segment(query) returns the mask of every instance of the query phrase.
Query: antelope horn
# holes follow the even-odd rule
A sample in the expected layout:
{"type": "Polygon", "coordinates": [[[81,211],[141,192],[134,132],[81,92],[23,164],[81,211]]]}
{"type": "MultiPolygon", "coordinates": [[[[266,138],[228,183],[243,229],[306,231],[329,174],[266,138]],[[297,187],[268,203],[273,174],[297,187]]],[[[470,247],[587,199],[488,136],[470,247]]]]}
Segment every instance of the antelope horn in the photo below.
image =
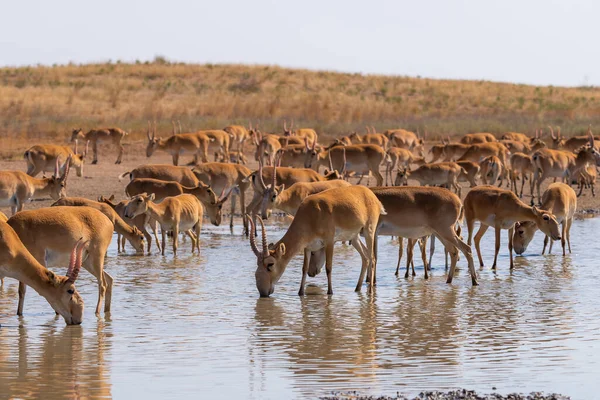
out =
{"type": "Polygon", "coordinates": [[[266,190],[266,186],[263,177],[263,166],[262,162],[259,162],[259,167],[258,172],[259,178],[259,182],[261,186],[263,191],[266,190]]]}
{"type": "Polygon", "coordinates": [[[231,187],[225,193],[225,189],[227,188],[224,187],[222,192],[218,200],[218,202],[222,202],[229,197],[230,193],[232,192],[236,185],[235,185],[231,187]]]}
{"type": "Polygon", "coordinates": [[[285,119],[284,120],[284,132],[287,131],[287,123],[285,119]]]}
{"type": "Polygon", "coordinates": [[[293,131],[294,124],[294,120],[292,118],[291,122],[290,131],[293,131]]]}
{"type": "Polygon", "coordinates": [[[268,242],[265,227],[262,218],[258,218],[259,222],[261,226],[262,236],[262,244],[263,256],[266,257],[269,255],[268,248],[268,242]]]}
{"type": "Polygon", "coordinates": [[[344,175],[346,170],[346,151],[345,147],[342,148],[343,154],[343,165],[342,169],[341,174],[344,175]]]}
{"type": "Polygon", "coordinates": [[[76,154],[77,156],[78,148],[78,139],[75,140],[74,150],[74,154],[76,154]]]}
{"type": "MultiPolygon", "coordinates": [[[[79,245],[76,255],[76,259],[74,267],[71,273],[68,278],[69,282],[74,282],[76,281],[82,265],[82,257],[84,249],[84,248],[89,242],[90,241],[85,241],[79,245]]],[[[82,240],[81,238],[80,241],[82,240]]]]}
{"type": "Polygon", "coordinates": [[[155,139],[156,133],[156,121],[154,121],[153,124],[153,126],[152,139],[155,139]]]}
{"type": "Polygon", "coordinates": [[[54,175],[57,179],[59,176],[59,157],[57,157],[56,159],[55,166],[55,170],[54,175]]]}
{"type": "Polygon", "coordinates": [[[561,128],[559,126],[557,129],[557,136],[560,138],[562,138],[561,132],[561,128]]]}
{"type": "Polygon", "coordinates": [[[377,133],[375,127],[373,126],[371,126],[372,132],[374,134],[376,134],[377,133]]]}
{"type": "Polygon", "coordinates": [[[273,176],[271,189],[273,190],[275,189],[277,176],[276,173],[276,169],[281,160],[282,157],[278,157],[276,154],[276,159],[273,166],[273,176]]]}
{"type": "Polygon", "coordinates": [[[77,249],[83,240],[83,238],[80,238],[76,243],[71,253],[67,272],[66,273],[66,277],[70,277],[73,272],[73,270],[75,266],[77,249]]]}
{"type": "Polygon", "coordinates": [[[254,235],[255,230],[255,226],[253,221],[250,215],[249,214],[245,214],[245,218],[246,218],[250,226],[250,232],[249,239],[252,250],[257,257],[261,257],[261,254],[258,249],[256,244],[255,233],[254,235]]]}
{"type": "Polygon", "coordinates": [[[305,149],[308,151],[310,149],[308,139],[308,137],[305,137],[304,139],[305,145],[305,149]]]}
{"type": "Polygon", "coordinates": [[[370,134],[370,129],[368,125],[366,127],[367,134],[370,134]]]}
{"type": "Polygon", "coordinates": [[[72,154],[71,156],[70,154],[66,161],[64,174],[62,178],[60,179],[65,180],[66,180],[68,176],[70,169],[71,162],[72,158],[72,154]]]}
{"type": "Polygon", "coordinates": [[[315,150],[317,142],[317,141],[316,137],[313,141],[312,148],[312,150],[315,150]]]}
{"type": "Polygon", "coordinates": [[[172,129],[173,127],[172,134],[175,135],[176,133],[176,126],[174,121],[172,119],[171,123],[172,121],[172,129]]]}
{"type": "Polygon", "coordinates": [[[254,129],[252,128],[252,124],[250,120],[249,123],[249,130],[250,130],[254,129]]]}
{"type": "Polygon", "coordinates": [[[331,148],[328,152],[328,156],[329,162],[330,171],[333,171],[332,156],[332,150],[331,148]]]}
{"type": "Polygon", "coordinates": [[[554,131],[551,125],[547,126],[549,127],[551,134],[551,136],[553,140],[555,140],[559,139],[555,136],[554,131]]]}

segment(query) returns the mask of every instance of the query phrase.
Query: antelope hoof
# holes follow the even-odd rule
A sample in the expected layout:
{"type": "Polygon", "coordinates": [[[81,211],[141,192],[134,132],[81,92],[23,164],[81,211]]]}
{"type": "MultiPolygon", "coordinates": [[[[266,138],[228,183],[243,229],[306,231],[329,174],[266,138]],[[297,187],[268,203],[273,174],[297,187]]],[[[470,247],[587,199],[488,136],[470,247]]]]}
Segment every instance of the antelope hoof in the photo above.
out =
{"type": "Polygon", "coordinates": [[[96,164],[99,162],[97,160],[93,160],[91,164],[95,165],[96,164]]]}
{"type": "Polygon", "coordinates": [[[449,276],[447,279],[446,283],[449,284],[451,284],[453,279],[454,278],[449,276]]]}
{"type": "Polygon", "coordinates": [[[409,275],[408,272],[406,272],[404,278],[407,279],[408,279],[409,275]]]}
{"type": "Polygon", "coordinates": [[[332,290],[328,290],[327,295],[333,295],[333,291],[332,290]]]}
{"type": "Polygon", "coordinates": [[[304,289],[300,289],[298,292],[298,296],[304,296],[304,289]]]}
{"type": "Polygon", "coordinates": [[[472,277],[472,286],[477,286],[479,285],[476,278],[474,277],[472,277]]]}

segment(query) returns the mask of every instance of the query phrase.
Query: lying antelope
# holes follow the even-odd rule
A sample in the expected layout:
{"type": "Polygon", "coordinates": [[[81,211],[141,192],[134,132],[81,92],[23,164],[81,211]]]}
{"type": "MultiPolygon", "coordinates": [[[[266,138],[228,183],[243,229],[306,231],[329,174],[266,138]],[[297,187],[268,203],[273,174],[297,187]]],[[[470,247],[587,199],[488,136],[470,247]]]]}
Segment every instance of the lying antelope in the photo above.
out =
{"type": "Polygon", "coordinates": [[[0,206],[5,207],[10,206],[13,215],[23,209],[24,204],[27,200],[41,198],[48,196],[55,200],[66,196],[67,180],[70,167],[70,161],[66,162],[67,166],[63,175],[59,175],[59,168],[58,159],[56,159],[55,168],[55,172],[52,177],[39,179],[32,177],[21,171],[0,171],[0,206]]]}
{"type": "Polygon", "coordinates": [[[8,277],[16,279],[22,284],[32,287],[36,292],[46,299],[53,309],[64,318],[67,325],[77,325],[82,323],[84,303],[74,284],[79,274],[83,258],[82,254],[87,243],[81,240],[77,242],[71,253],[66,276],[58,275],[46,268],[32,256],[11,226],[4,222],[0,222],[0,278],[8,277]]]}
{"type": "MultiPolygon", "coordinates": [[[[562,232],[560,237],[564,257],[566,254],[565,244],[568,244],[569,253],[571,253],[570,230],[577,207],[577,197],[574,190],[568,185],[561,183],[554,183],[549,185],[548,189],[543,194],[540,210],[546,211],[554,215],[558,223],[561,224],[562,232]]],[[[539,226],[533,221],[516,222],[513,238],[514,249],[517,254],[523,254],[527,248],[539,226]]],[[[548,235],[545,235],[544,244],[542,254],[544,254],[548,243],[548,235]]],[[[551,253],[553,241],[550,241],[549,253],[551,253]]]]}
{"type": "Polygon", "coordinates": [[[129,218],[133,218],[141,214],[145,214],[160,224],[162,237],[162,255],[165,255],[166,241],[166,234],[169,230],[173,232],[173,253],[176,257],[178,246],[178,235],[180,231],[186,232],[192,241],[192,253],[197,249],[200,255],[200,233],[202,225],[203,209],[202,203],[193,195],[185,194],[165,198],[161,203],[154,203],[155,195],[143,193],[133,197],[129,203],[125,208],[125,216],[129,218]]]}
{"type": "Polygon", "coordinates": [[[263,219],[269,219],[272,209],[277,209],[285,212],[291,215],[295,215],[297,210],[304,199],[310,195],[334,188],[348,187],[353,185],[343,180],[331,180],[333,181],[313,182],[299,182],[295,183],[286,189],[284,184],[277,186],[275,181],[265,188],[261,205],[261,214],[263,219]]]}
{"type": "MultiPolygon", "coordinates": [[[[446,189],[431,187],[406,187],[380,187],[371,189],[386,209],[386,214],[380,217],[377,228],[377,235],[384,235],[397,236],[416,240],[429,235],[436,235],[450,252],[452,259],[452,265],[446,282],[451,284],[454,274],[458,253],[457,248],[466,257],[473,285],[477,285],[477,281],[471,249],[456,233],[455,226],[458,222],[462,222],[462,206],[460,198],[446,189]]],[[[425,260],[425,276],[427,279],[427,264],[425,260]]]]}
{"type": "Polygon", "coordinates": [[[124,148],[120,141],[129,133],[119,128],[107,128],[91,130],[84,134],[82,128],[72,130],[71,142],[82,140],[84,142],[91,143],[93,152],[93,159],[92,164],[97,164],[98,158],[97,146],[99,142],[107,141],[111,141],[119,150],[118,156],[115,164],[121,164],[124,151],[124,148]]]}
{"type": "Polygon", "coordinates": [[[332,170],[340,171],[345,170],[360,173],[369,172],[375,176],[377,182],[377,186],[382,186],[384,181],[383,176],[379,171],[380,166],[386,158],[386,153],[384,149],[378,145],[368,144],[358,144],[360,145],[340,146],[333,147],[328,150],[324,149],[319,152],[316,156],[307,161],[305,167],[310,168],[314,168],[317,172],[321,166],[329,167],[332,170]]]}
{"type": "Polygon", "coordinates": [[[27,164],[27,174],[35,178],[39,173],[50,172],[55,172],[56,161],[59,160],[59,171],[64,174],[67,166],[67,160],[69,160],[69,166],[75,169],[78,177],[82,177],[84,162],[88,148],[87,144],[84,153],[80,154],[77,153],[77,143],[74,150],[70,146],[48,145],[36,145],[31,147],[23,153],[27,164]]]}
{"type": "Polygon", "coordinates": [[[523,153],[518,152],[510,155],[510,168],[511,190],[521,198],[523,197],[523,191],[526,179],[530,179],[530,192],[533,196],[533,169],[534,167],[532,157],[523,153]],[[521,188],[518,192],[517,185],[517,179],[521,178],[521,188]]]}
{"type": "Polygon", "coordinates": [[[442,163],[425,164],[412,171],[409,171],[405,169],[399,170],[395,182],[395,186],[407,186],[409,178],[418,181],[422,185],[448,185],[448,187],[454,189],[459,196],[461,195],[461,188],[458,182],[458,178],[462,172],[467,173],[458,164],[451,162],[446,162],[442,163]]]}
{"type": "MultiPolygon", "coordinates": [[[[89,243],[84,251],[83,267],[91,273],[97,279],[99,296],[95,313],[99,315],[102,302],[106,303],[104,309],[105,313],[110,312],[112,294],[113,278],[104,269],[104,259],[111,241],[114,227],[111,221],[100,211],[89,207],[70,207],[59,206],[19,212],[6,222],[13,228],[25,246],[39,263],[44,263],[47,267],[60,265],[64,260],[68,258],[72,248],[82,239],[89,243]]],[[[25,284],[19,283],[19,301],[18,312],[22,314],[25,292],[25,284]]]]}
{"type": "MultiPolygon", "coordinates": [[[[206,163],[195,166],[192,171],[197,180],[211,186],[214,191],[224,193],[227,188],[234,188],[231,194],[231,202],[230,227],[233,227],[233,219],[235,212],[236,197],[239,197],[240,209],[243,217],[244,216],[246,212],[245,193],[251,183],[246,179],[251,175],[252,171],[248,168],[242,165],[237,164],[215,163],[206,163]]],[[[244,217],[244,232],[248,233],[248,227],[244,217]]]]}
{"type": "Polygon", "coordinates": [[[176,182],[159,180],[150,178],[138,178],[131,181],[125,189],[126,195],[132,198],[143,193],[152,194],[156,197],[152,200],[158,203],[166,198],[177,196],[183,194],[190,194],[196,197],[201,202],[209,217],[213,225],[218,226],[221,224],[222,216],[222,209],[223,205],[227,200],[234,187],[229,187],[228,192],[224,187],[219,199],[211,187],[201,182],[195,187],[186,187],[176,182]]]}
{"type": "Polygon", "coordinates": [[[145,236],[140,229],[125,222],[109,205],[89,199],[77,197],[63,197],[52,204],[51,207],[61,206],[78,207],[90,207],[96,209],[104,214],[112,223],[114,227],[114,231],[118,236],[118,240],[122,236],[124,240],[129,241],[136,251],[138,253],[144,254],[144,242],[145,236]]]}
{"type": "Polygon", "coordinates": [[[500,181],[497,187],[501,187],[503,182],[502,175],[504,169],[503,165],[501,161],[498,157],[494,156],[489,156],[482,159],[480,163],[480,170],[482,181],[484,185],[494,185],[499,179],[500,181]]]}
{"type": "Polygon", "coordinates": [[[394,171],[400,168],[409,168],[411,164],[416,164],[418,166],[424,165],[426,162],[423,157],[418,157],[414,156],[412,152],[406,149],[396,147],[392,147],[387,150],[386,165],[387,163],[386,172],[386,187],[392,180],[392,176],[394,171]]]}
{"type": "Polygon", "coordinates": [[[208,136],[198,133],[175,133],[175,128],[173,128],[173,135],[166,139],[160,137],[156,137],[156,124],[153,125],[152,134],[150,128],[151,126],[149,122],[147,134],[148,142],[146,149],[146,155],[149,159],[157,149],[171,154],[173,165],[177,167],[179,160],[179,156],[186,151],[194,155],[195,162],[200,155],[203,162],[207,162],[208,146],[211,140],[208,136]]]}
{"type": "Polygon", "coordinates": [[[513,236],[515,223],[521,221],[534,221],[542,231],[554,240],[561,239],[556,218],[551,213],[528,206],[524,203],[511,191],[491,186],[479,186],[472,189],[465,198],[464,203],[465,216],[468,230],[468,244],[471,246],[475,221],[480,221],[480,227],[474,240],[481,268],[484,266],[480,248],[480,240],[491,225],[495,228],[495,254],[492,269],[496,270],[497,258],[500,247],[500,234],[502,229],[509,229],[509,240],[508,245],[510,257],[510,268],[514,269],[513,256],[513,236]]]}
{"type": "MultiPolygon", "coordinates": [[[[360,291],[367,269],[372,269],[375,261],[373,252],[376,228],[380,215],[385,214],[384,208],[373,192],[363,186],[352,186],[332,189],[309,196],[301,203],[292,222],[284,236],[270,248],[268,242],[262,219],[258,219],[262,229],[262,253],[258,250],[254,235],[250,234],[250,245],[257,258],[257,268],[255,274],[257,288],[261,297],[267,297],[274,292],[274,287],[281,277],[292,257],[304,249],[304,262],[302,270],[302,278],[298,294],[303,296],[306,277],[310,261],[311,252],[325,248],[326,258],[326,271],[328,283],[328,295],[333,294],[331,278],[334,243],[338,241],[350,241],[361,256],[362,264],[360,276],[355,291],[360,291]],[[359,237],[361,233],[365,236],[366,246],[361,242],[359,237]]],[[[248,216],[249,222],[254,232],[253,220],[248,216]]]]}
{"type": "Polygon", "coordinates": [[[308,141],[311,145],[318,141],[318,135],[314,129],[307,128],[293,129],[294,122],[292,119],[290,128],[288,131],[286,122],[284,119],[284,126],[283,128],[284,136],[290,137],[291,136],[296,136],[303,140],[308,138],[308,141]]]}
{"type": "Polygon", "coordinates": [[[168,181],[174,181],[179,183],[184,186],[194,187],[198,185],[198,179],[190,168],[160,164],[147,164],[138,167],[132,170],[119,175],[119,181],[128,176],[130,180],[138,178],[151,178],[168,181]]]}
{"type": "Polygon", "coordinates": [[[490,133],[474,133],[470,134],[466,134],[461,138],[460,143],[467,144],[479,144],[493,142],[497,141],[496,137],[490,133]]]}
{"type": "MultiPolygon", "coordinates": [[[[600,154],[594,147],[595,142],[591,132],[588,137],[589,144],[583,147],[575,154],[565,151],[559,150],[543,149],[538,151],[533,154],[532,158],[534,165],[534,184],[537,188],[538,200],[541,200],[540,191],[540,186],[545,179],[553,177],[559,177],[564,179],[576,176],[580,171],[584,171],[590,165],[600,165],[600,154]]],[[[534,194],[532,191],[532,198],[531,203],[534,204],[534,194]]]]}

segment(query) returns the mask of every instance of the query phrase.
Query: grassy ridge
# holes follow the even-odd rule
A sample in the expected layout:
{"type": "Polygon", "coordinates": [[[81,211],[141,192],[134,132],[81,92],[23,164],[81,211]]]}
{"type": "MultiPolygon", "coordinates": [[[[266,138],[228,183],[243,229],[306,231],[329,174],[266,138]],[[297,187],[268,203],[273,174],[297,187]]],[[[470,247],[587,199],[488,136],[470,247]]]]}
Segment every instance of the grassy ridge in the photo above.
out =
{"type": "Polygon", "coordinates": [[[272,66],[170,64],[160,58],[151,63],[122,64],[114,63],[44,67],[0,68],[0,105],[3,154],[24,147],[34,141],[63,140],[73,127],[119,126],[132,133],[130,140],[142,139],[147,119],[157,119],[161,134],[170,133],[170,120],[180,120],[185,129],[216,128],[229,124],[260,120],[261,126],[265,131],[280,131],[283,118],[294,119],[297,126],[313,127],[325,138],[357,130],[363,131],[366,124],[382,129],[400,127],[429,132],[430,136],[485,131],[499,133],[510,130],[527,132],[550,123],[560,125],[567,134],[580,132],[600,114],[600,89],[588,87],[568,88],[535,86],[477,81],[440,80],[394,76],[382,76],[288,69],[272,66]]]}

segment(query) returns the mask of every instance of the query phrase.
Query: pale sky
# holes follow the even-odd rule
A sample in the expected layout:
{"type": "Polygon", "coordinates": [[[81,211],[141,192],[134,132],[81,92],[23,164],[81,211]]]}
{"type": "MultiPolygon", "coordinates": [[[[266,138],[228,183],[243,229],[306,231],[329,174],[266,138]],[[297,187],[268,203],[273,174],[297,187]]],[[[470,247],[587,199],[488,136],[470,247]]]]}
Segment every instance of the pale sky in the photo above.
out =
{"type": "Polygon", "coordinates": [[[477,79],[549,85],[600,85],[600,66],[599,35],[600,0],[513,0],[445,1],[441,0],[379,1],[302,0],[298,1],[240,0],[187,1],[182,0],[156,1],[18,0],[1,2],[2,15],[0,26],[0,65],[46,64],[76,62],[152,60],[156,54],[172,60],[199,63],[247,63],[354,72],[460,79],[477,79]]]}

